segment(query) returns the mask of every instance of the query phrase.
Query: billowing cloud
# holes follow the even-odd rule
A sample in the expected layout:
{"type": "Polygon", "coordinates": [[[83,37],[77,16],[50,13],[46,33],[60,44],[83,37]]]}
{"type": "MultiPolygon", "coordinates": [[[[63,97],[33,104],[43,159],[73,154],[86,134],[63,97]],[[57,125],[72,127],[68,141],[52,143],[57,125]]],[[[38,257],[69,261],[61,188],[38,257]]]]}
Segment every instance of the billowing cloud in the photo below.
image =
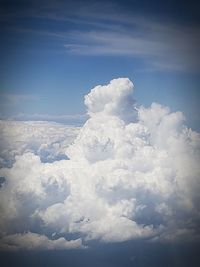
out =
{"type": "Polygon", "coordinates": [[[51,122],[31,121],[6,121],[0,120],[0,129],[1,133],[0,138],[0,162],[2,166],[11,165],[15,160],[15,156],[19,156],[26,152],[32,152],[37,155],[40,155],[41,161],[54,161],[57,159],[66,158],[65,151],[66,147],[71,143],[77,135],[80,127],[73,127],[51,122]]]}
{"type": "MultiPolygon", "coordinates": [[[[200,170],[199,165],[200,153],[200,135],[184,126],[184,115],[180,112],[170,112],[169,108],[153,103],[149,108],[138,107],[133,99],[134,90],[132,82],[126,78],[119,78],[111,81],[108,85],[95,87],[85,98],[85,103],[90,117],[81,129],[77,130],[63,126],[55,126],[62,129],[62,134],[51,130],[51,124],[41,125],[41,129],[45,129],[45,139],[40,135],[39,142],[41,147],[49,140],[50,148],[55,138],[57,144],[53,151],[54,156],[58,150],[67,156],[50,162],[43,160],[42,149],[23,149],[17,144],[18,152],[10,167],[5,167],[0,170],[0,175],[3,179],[0,198],[1,211],[0,230],[3,247],[9,247],[12,243],[16,250],[25,247],[30,240],[34,240],[28,248],[48,249],[81,247],[89,244],[89,240],[98,240],[102,242],[118,242],[135,239],[145,239],[153,241],[184,241],[199,240],[198,223],[200,218],[199,201],[199,184],[200,170]],[[69,137],[69,128],[77,136],[71,144],[64,139],[69,137]]],[[[21,133],[23,144],[36,142],[34,136],[25,139],[26,131],[21,133]]],[[[14,125],[18,128],[17,122],[10,122],[10,127],[14,125]]],[[[14,137],[10,136],[10,142],[16,143],[14,137]]],[[[10,155],[15,154],[10,147],[10,155]]],[[[36,122],[38,132],[40,128],[36,122]]]]}

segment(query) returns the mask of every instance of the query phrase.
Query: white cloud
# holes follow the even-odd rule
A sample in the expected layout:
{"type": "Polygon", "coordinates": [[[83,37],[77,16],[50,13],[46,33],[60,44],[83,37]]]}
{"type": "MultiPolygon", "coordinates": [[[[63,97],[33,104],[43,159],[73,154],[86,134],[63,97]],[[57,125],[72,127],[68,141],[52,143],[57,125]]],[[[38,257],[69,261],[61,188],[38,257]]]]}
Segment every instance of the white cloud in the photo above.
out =
{"type": "Polygon", "coordinates": [[[129,56],[141,59],[149,69],[171,71],[169,70],[178,71],[199,71],[199,63],[196,57],[199,49],[199,33],[198,28],[181,25],[155,21],[149,18],[140,17],[128,18],[121,17],[119,26],[119,18],[107,15],[107,19],[112,21],[112,26],[108,28],[107,23],[103,22],[98,26],[94,24],[89,30],[81,31],[73,31],[69,33],[70,38],[66,42],[64,46],[69,53],[83,55],[108,55],[129,56]]]}
{"type": "MultiPolygon", "coordinates": [[[[200,39],[198,26],[193,25],[189,25],[187,20],[184,24],[180,22],[180,16],[171,20],[166,20],[165,16],[151,16],[150,13],[146,14],[138,13],[137,10],[128,9],[124,10],[116,3],[98,3],[98,0],[93,5],[90,0],[89,3],[84,1],[84,5],[77,5],[62,3],[61,2],[53,8],[47,4],[39,8],[27,7],[23,14],[29,14],[28,16],[38,20],[52,20],[57,26],[57,22],[70,24],[70,30],[62,30],[58,29],[53,31],[29,26],[29,24],[22,27],[22,25],[12,25],[12,29],[24,33],[46,37],[52,40],[60,43],[61,51],[63,47],[70,53],[85,55],[110,55],[125,56],[139,58],[144,63],[143,70],[180,71],[188,71],[199,72],[199,61],[196,55],[199,54],[199,41],[200,39]]],[[[0,17],[11,22],[11,18],[15,18],[23,15],[16,10],[17,14],[4,10],[0,17]]]]}
{"type": "MultiPolygon", "coordinates": [[[[198,237],[199,204],[199,180],[200,174],[199,161],[200,135],[184,126],[184,115],[180,112],[171,113],[170,109],[154,103],[148,108],[136,107],[133,98],[133,84],[128,78],[119,78],[111,81],[108,85],[95,87],[85,98],[85,102],[90,118],[80,130],[75,128],[47,123],[26,123],[10,122],[9,128],[18,129],[23,140],[19,145],[19,135],[12,131],[5,130],[4,136],[10,133],[9,137],[14,149],[10,148],[9,157],[15,154],[17,148],[18,154],[10,168],[5,167],[0,170],[0,176],[4,177],[6,181],[2,184],[0,199],[1,211],[0,230],[4,246],[8,243],[7,237],[14,234],[21,237],[24,232],[32,232],[43,235],[54,237],[53,243],[61,237],[70,238],[74,235],[86,243],[90,240],[98,239],[102,242],[119,242],[132,239],[164,240],[170,241],[172,236],[178,240],[193,240],[194,236],[198,237]],[[53,142],[57,143],[52,152],[54,161],[56,152],[65,153],[70,158],[52,162],[44,162],[41,147],[46,145],[51,147],[53,142]],[[38,137],[39,143],[35,149],[24,149],[25,143],[31,144],[35,142],[38,137]],[[68,145],[76,135],[72,144],[68,145]]],[[[22,248],[24,243],[19,241],[15,247],[22,248]]],[[[8,121],[3,125],[2,130],[8,126],[8,121]]]]}
{"type": "Polygon", "coordinates": [[[74,139],[78,133],[79,127],[68,126],[61,124],[51,122],[15,121],[0,121],[0,129],[1,133],[0,140],[0,157],[1,165],[11,164],[14,160],[16,155],[21,155],[25,152],[32,152],[40,156],[43,161],[52,161],[66,157],[65,152],[66,148],[74,139]]]}
{"type": "Polygon", "coordinates": [[[130,80],[125,78],[119,79],[113,79],[108,85],[104,86],[96,86],[89,94],[85,96],[85,105],[87,106],[89,115],[92,116],[97,114],[97,112],[101,116],[105,115],[112,116],[116,116],[126,121],[128,117],[132,117],[128,119],[133,119],[134,113],[133,106],[134,108],[134,101],[132,96],[133,94],[133,85],[130,80]]]}
{"type": "Polygon", "coordinates": [[[2,238],[0,246],[0,249],[7,250],[16,250],[20,249],[27,250],[44,250],[63,249],[69,249],[82,248],[82,243],[80,239],[68,241],[63,238],[62,237],[56,240],[51,240],[46,237],[47,236],[37,234],[35,233],[27,232],[29,233],[21,234],[17,234],[9,235],[5,237],[2,238]]]}
{"type": "Polygon", "coordinates": [[[15,115],[9,116],[1,116],[2,120],[10,120],[29,121],[50,121],[55,122],[68,124],[77,125],[83,124],[88,118],[87,114],[78,114],[68,115],[70,114],[63,115],[59,115],[41,114],[30,114],[20,113],[15,115]]]}

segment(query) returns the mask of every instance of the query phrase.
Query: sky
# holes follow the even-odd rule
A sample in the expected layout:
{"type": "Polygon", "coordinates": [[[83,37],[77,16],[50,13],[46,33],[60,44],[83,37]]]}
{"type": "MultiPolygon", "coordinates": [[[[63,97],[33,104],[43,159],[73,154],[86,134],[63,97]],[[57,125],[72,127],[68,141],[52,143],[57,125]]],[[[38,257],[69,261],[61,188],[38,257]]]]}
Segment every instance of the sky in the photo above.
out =
{"type": "Polygon", "coordinates": [[[115,78],[122,77],[128,77],[133,81],[136,89],[135,94],[138,104],[147,106],[154,102],[158,102],[171,107],[172,110],[182,110],[185,114],[189,126],[199,130],[198,102],[199,96],[199,62],[198,58],[199,48],[199,20],[197,4],[193,1],[189,5],[183,1],[167,1],[163,3],[159,1],[101,1],[1,1],[1,47],[0,51],[1,63],[0,91],[1,97],[1,119],[10,118],[23,120],[28,119],[33,120],[37,119],[58,121],[79,124],[84,121],[85,108],[82,101],[84,95],[97,84],[104,84],[115,78]]]}
{"type": "Polygon", "coordinates": [[[183,1],[117,1],[33,1],[0,1],[0,59],[0,200],[0,261],[5,267],[14,266],[75,266],[101,267],[158,266],[199,266],[200,260],[198,251],[200,240],[200,211],[199,207],[200,173],[199,163],[200,159],[199,82],[199,18],[197,5],[193,0],[189,5],[183,1]]]}

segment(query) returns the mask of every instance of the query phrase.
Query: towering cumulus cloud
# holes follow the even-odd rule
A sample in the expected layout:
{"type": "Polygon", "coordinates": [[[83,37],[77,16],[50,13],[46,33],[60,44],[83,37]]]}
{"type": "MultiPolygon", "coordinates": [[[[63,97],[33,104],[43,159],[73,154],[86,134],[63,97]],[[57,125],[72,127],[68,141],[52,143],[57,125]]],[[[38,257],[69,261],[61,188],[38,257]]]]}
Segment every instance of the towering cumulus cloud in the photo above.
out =
{"type": "Polygon", "coordinates": [[[2,181],[0,198],[1,212],[0,228],[1,238],[1,249],[55,249],[80,248],[89,245],[91,239],[99,242],[118,242],[135,239],[168,242],[174,241],[182,242],[199,240],[198,223],[200,216],[200,210],[198,206],[200,186],[199,180],[200,174],[199,162],[200,156],[200,135],[184,126],[184,118],[181,112],[171,113],[169,109],[153,102],[150,108],[137,107],[133,98],[133,83],[128,78],[119,78],[111,81],[108,85],[95,87],[85,98],[85,103],[90,117],[71,144],[61,151],[67,157],[53,162],[45,162],[39,152],[19,150],[23,152],[16,157],[11,167],[5,167],[1,169],[0,174],[2,181]]]}

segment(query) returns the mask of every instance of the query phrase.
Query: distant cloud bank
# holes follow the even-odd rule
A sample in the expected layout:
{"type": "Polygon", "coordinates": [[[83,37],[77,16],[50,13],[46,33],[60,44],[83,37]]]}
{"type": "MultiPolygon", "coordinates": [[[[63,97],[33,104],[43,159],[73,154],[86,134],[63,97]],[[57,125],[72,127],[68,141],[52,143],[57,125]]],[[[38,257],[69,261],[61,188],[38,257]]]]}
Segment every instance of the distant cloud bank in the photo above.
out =
{"type": "Polygon", "coordinates": [[[2,132],[0,142],[2,152],[0,156],[2,168],[0,170],[1,183],[0,206],[1,213],[0,226],[0,249],[5,250],[14,250],[23,249],[34,250],[82,248],[88,245],[90,240],[97,240],[101,242],[120,242],[135,239],[146,239],[153,242],[190,242],[199,241],[198,222],[200,218],[199,197],[200,185],[199,181],[200,173],[199,163],[200,157],[200,134],[187,128],[184,123],[184,115],[180,112],[171,113],[169,108],[156,103],[147,108],[136,106],[133,96],[135,91],[132,82],[127,78],[113,79],[109,84],[96,86],[85,98],[85,103],[89,117],[83,127],[79,128],[47,122],[31,122],[1,121],[0,128],[2,132]]]}

